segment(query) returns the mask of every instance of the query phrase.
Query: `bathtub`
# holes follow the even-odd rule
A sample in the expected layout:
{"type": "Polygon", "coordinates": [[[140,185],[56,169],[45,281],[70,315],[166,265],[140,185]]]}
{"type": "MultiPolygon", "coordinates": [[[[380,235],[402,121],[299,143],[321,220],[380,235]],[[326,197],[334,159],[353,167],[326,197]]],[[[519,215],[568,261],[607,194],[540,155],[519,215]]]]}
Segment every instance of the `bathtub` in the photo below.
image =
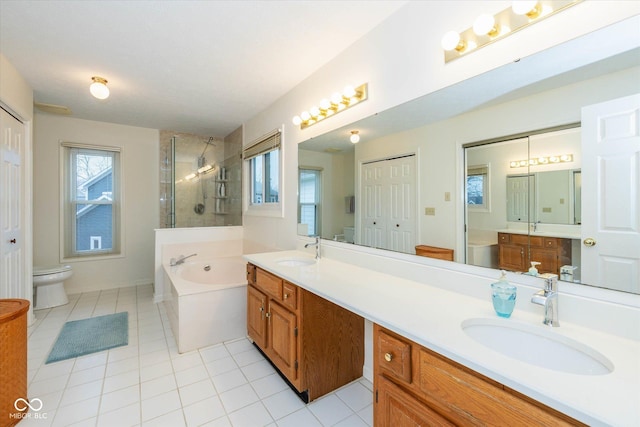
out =
{"type": "Polygon", "coordinates": [[[246,261],[240,256],[200,259],[196,256],[177,266],[163,265],[165,276],[165,284],[170,284],[170,291],[163,301],[178,348],[178,352],[182,353],[246,336],[246,261]]]}

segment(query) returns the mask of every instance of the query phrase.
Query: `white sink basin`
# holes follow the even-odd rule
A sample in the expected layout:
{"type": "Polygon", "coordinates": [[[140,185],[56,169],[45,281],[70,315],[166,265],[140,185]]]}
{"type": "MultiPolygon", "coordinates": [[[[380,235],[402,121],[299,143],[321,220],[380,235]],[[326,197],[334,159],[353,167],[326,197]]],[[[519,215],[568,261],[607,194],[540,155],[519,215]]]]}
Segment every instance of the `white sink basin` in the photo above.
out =
{"type": "Polygon", "coordinates": [[[288,258],[284,259],[280,259],[275,262],[279,265],[292,267],[305,266],[311,265],[315,263],[315,259],[311,258],[288,258]]]}
{"type": "Polygon", "coordinates": [[[466,334],[478,342],[491,349],[502,354],[520,361],[545,368],[568,373],[584,375],[604,375],[612,372],[614,368],[613,363],[596,350],[579,342],[540,327],[505,319],[476,318],[463,321],[461,327],[466,334]]]}

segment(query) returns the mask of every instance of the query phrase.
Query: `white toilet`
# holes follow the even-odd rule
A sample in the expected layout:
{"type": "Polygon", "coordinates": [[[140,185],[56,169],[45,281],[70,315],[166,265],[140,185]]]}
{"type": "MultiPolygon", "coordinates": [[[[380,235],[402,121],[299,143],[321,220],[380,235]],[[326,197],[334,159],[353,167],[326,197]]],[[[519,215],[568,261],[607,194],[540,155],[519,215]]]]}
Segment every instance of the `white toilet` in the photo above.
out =
{"type": "Polygon", "coordinates": [[[72,268],[68,265],[51,265],[53,266],[34,267],[33,272],[34,300],[34,310],[49,308],[67,304],[68,300],[64,287],[64,281],[72,276],[72,268]]]}

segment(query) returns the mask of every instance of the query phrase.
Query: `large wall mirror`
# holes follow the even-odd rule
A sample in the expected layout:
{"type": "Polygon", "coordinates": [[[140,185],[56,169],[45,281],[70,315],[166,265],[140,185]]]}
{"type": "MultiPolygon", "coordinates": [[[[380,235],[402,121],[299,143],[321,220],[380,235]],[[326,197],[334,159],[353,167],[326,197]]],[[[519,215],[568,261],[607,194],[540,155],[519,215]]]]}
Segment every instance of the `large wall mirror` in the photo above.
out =
{"type": "Polygon", "coordinates": [[[591,281],[583,274],[581,229],[585,211],[598,211],[598,206],[585,206],[583,199],[581,107],[636,93],[640,79],[640,52],[637,48],[592,62],[560,74],[548,72],[548,78],[529,84],[509,86],[520,67],[550,69],[566,47],[560,46],[495,70],[303,142],[298,147],[299,181],[298,231],[299,235],[318,235],[326,239],[414,254],[418,253],[416,247],[432,248],[436,257],[464,263],[527,273],[533,260],[540,273],[553,272],[563,280],[637,293],[640,289],[619,280],[591,281]],[[348,141],[352,130],[360,130],[361,141],[355,145],[348,141]]]}

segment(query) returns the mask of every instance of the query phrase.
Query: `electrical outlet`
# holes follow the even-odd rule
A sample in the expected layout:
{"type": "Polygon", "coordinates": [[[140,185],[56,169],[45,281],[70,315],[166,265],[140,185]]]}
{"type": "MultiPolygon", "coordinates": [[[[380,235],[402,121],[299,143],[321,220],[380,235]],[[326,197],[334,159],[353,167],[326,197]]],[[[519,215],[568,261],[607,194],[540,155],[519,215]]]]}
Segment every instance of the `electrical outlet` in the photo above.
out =
{"type": "Polygon", "coordinates": [[[431,207],[426,207],[425,210],[425,215],[429,215],[434,216],[435,214],[435,208],[431,207]]]}
{"type": "Polygon", "coordinates": [[[444,196],[444,200],[446,201],[450,201],[451,199],[451,193],[449,192],[445,192],[444,196]]]}

